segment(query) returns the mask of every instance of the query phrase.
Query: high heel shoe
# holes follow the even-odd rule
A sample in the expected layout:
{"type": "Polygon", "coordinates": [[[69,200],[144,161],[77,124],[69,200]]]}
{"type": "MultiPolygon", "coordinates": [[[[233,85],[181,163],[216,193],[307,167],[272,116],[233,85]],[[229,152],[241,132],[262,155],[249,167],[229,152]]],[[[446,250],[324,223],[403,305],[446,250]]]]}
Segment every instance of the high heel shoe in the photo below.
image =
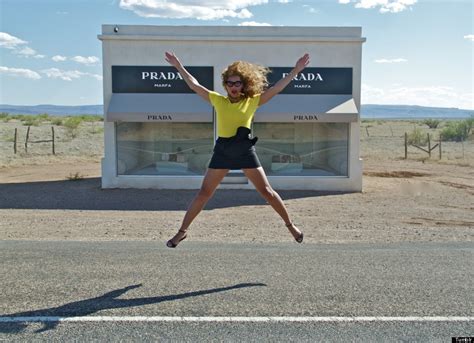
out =
{"type": "Polygon", "coordinates": [[[187,236],[186,231],[182,230],[177,231],[180,232],[185,233],[185,235],[179,240],[178,244],[175,244],[171,241],[173,240],[168,240],[166,244],[167,247],[172,248],[176,248],[179,243],[180,242],[187,238],[187,236]]]}
{"type": "MultiPolygon", "coordinates": [[[[296,238],[295,239],[296,242],[301,243],[303,242],[304,235],[302,231],[299,236],[296,238]]],[[[288,227],[289,229],[293,224],[294,223],[290,223],[285,225],[288,227]]]]}

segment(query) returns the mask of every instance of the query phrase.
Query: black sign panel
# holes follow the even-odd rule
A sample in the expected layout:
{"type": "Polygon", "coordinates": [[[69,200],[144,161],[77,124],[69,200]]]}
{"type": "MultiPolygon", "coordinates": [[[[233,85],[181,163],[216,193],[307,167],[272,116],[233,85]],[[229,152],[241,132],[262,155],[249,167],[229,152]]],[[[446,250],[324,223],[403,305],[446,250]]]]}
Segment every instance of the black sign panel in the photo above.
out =
{"type": "MultiPolygon", "coordinates": [[[[353,77],[352,72],[352,68],[306,68],[301,72],[300,72],[280,94],[352,94],[352,81],[353,77]]],[[[271,73],[267,75],[270,86],[272,86],[281,79],[290,73],[293,68],[279,67],[270,67],[271,73]]]]}
{"type": "MultiPolygon", "coordinates": [[[[112,66],[112,93],[193,93],[193,91],[188,87],[183,78],[175,67],[169,66],[112,66]]],[[[208,89],[213,91],[213,67],[185,67],[198,81],[202,85],[208,89]]]]}

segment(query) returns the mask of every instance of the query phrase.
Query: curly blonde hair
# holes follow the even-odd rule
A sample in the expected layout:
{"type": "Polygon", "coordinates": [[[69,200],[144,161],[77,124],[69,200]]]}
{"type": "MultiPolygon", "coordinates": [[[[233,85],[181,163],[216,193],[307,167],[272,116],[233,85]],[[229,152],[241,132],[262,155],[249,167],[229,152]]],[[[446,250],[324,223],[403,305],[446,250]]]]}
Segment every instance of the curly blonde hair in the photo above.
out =
{"type": "Polygon", "coordinates": [[[254,64],[248,62],[242,61],[236,61],[227,67],[222,73],[222,82],[225,89],[225,83],[229,77],[234,76],[239,76],[243,83],[243,87],[242,92],[245,97],[252,97],[263,92],[268,86],[267,75],[271,70],[260,65],[254,64]]]}

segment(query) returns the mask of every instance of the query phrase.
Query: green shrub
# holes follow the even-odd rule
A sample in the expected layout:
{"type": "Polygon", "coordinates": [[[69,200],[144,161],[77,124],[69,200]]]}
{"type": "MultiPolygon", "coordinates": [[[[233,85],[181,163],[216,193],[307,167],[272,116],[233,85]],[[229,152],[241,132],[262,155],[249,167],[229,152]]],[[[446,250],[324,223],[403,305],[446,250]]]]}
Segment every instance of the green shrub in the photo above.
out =
{"type": "Polygon", "coordinates": [[[422,122],[427,125],[430,129],[436,129],[440,123],[440,120],[432,119],[427,119],[422,122]]]}
{"type": "Polygon", "coordinates": [[[12,120],[12,116],[10,116],[10,114],[6,112],[2,112],[1,114],[0,112],[0,119],[4,122],[8,122],[11,118],[12,120]]]}
{"type": "Polygon", "coordinates": [[[67,131],[70,137],[75,138],[77,135],[77,130],[82,121],[83,120],[79,117],[68,117],[64,122],[63,124],[67,131]]]}
{"type": "Polygon", "coordinates": [[[103,117],[99,115],[82,115],[77,117],[81,118],[84,121],[89,122],[103,121],[103,117]]]}
{"type": "Polygon", "coordinates": [[[77,129],[81,123],[82,121],[83,120],[79,117],[68,117],[64,122],[64,126],[69,129],[77,129]]]}
{"type": "Polygon", "coordinates": [[[466,140],[472,132],[472,129],[474,125],[474,116],[471,116],[471,118],[461,121],[453,122],[449,122],[445,128],[441,131],[440,135],[442,140],[447,141],[455,141],[457,142],[466,140]]]}
{"type": "Polygon", "coordinates": [[[22,124],[24,126],[39,126],[39,123],[36,121],[32,121],[26,120],[28,121],[23,121],[22,124]]]}
{"type": "Polygon", "coordinates": [[[37,119],[41,121],[50,120],[50,118],[48,114],[46,113],[42,113],[44,114],[40,114],[35,117],[39,118],[37,119]]]}
{"type": "Polygon", "coordinates": [[[38,126],[41,124],[41,120],[31,115],[25,115],[19,120],[21,120],[23,125],[26,126],[38,126]]]}
{"type": "Polygon", "coordinates": [[[427,144],[428,141],[427,134],[423,133],[421,130],[421,129],[415,127],[413,131],[412,132],[408,134],[408,144],[422,145],[422,146],[427,144]]]}
{"type": "Polygon", "coordinates": [[[25,115],[17,114],[15,115],[10,115],[10,118],[15,120],[19,120],[22,121],[22,119],[24,116],[25,115]]]}
{"type": "Polygon", "coordinates": [[[63,119],[58,117],[56,117],[52,119],[51,122],[52,125],[60,126],[63,125],[63,119]]]}

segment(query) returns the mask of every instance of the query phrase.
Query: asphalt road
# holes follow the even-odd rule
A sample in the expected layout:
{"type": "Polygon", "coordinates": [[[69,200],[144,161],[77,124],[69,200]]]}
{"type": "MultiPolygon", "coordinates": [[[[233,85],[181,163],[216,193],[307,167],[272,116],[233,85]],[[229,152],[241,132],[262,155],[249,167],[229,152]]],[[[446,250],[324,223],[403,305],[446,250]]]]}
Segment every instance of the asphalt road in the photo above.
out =
{"type": "Polygon", "coordinates": [[[207,244],[184,241],[177,249],[167,249],[162,242],[90,242],[0,241],[0,339],[11,341],[90,340],[111,341],[178,341],[201,342],[242,341],[248,342],[277,341],[312,342],[317,341],[344,342],[390,341],[451,342],[451,337],[474,336],[474,243],[430,243],[378,245],[252,244],[207,244]],[[276,317],[345,318],[344,321],[264,321],[225,321],[188,322],[178,317],[237,317],[254,318],[276,317]],[[54,318],[98,317],[110,318],[143,317],[140,321],[57,322],[54,318]],[[422,317],[428,320],[361,321],[356,317],[422,317]],[[41,322],[27,321],[6,322],[13,317],[33,317],[53,320],[41,322]],[[435,317],[446,317],[446,321],[428,321],[435,317]],[[448,321],[454,317],[463,317],[469,320],[448,321]],[[159,318],[174,317],[169,323],[159,318]]]}

